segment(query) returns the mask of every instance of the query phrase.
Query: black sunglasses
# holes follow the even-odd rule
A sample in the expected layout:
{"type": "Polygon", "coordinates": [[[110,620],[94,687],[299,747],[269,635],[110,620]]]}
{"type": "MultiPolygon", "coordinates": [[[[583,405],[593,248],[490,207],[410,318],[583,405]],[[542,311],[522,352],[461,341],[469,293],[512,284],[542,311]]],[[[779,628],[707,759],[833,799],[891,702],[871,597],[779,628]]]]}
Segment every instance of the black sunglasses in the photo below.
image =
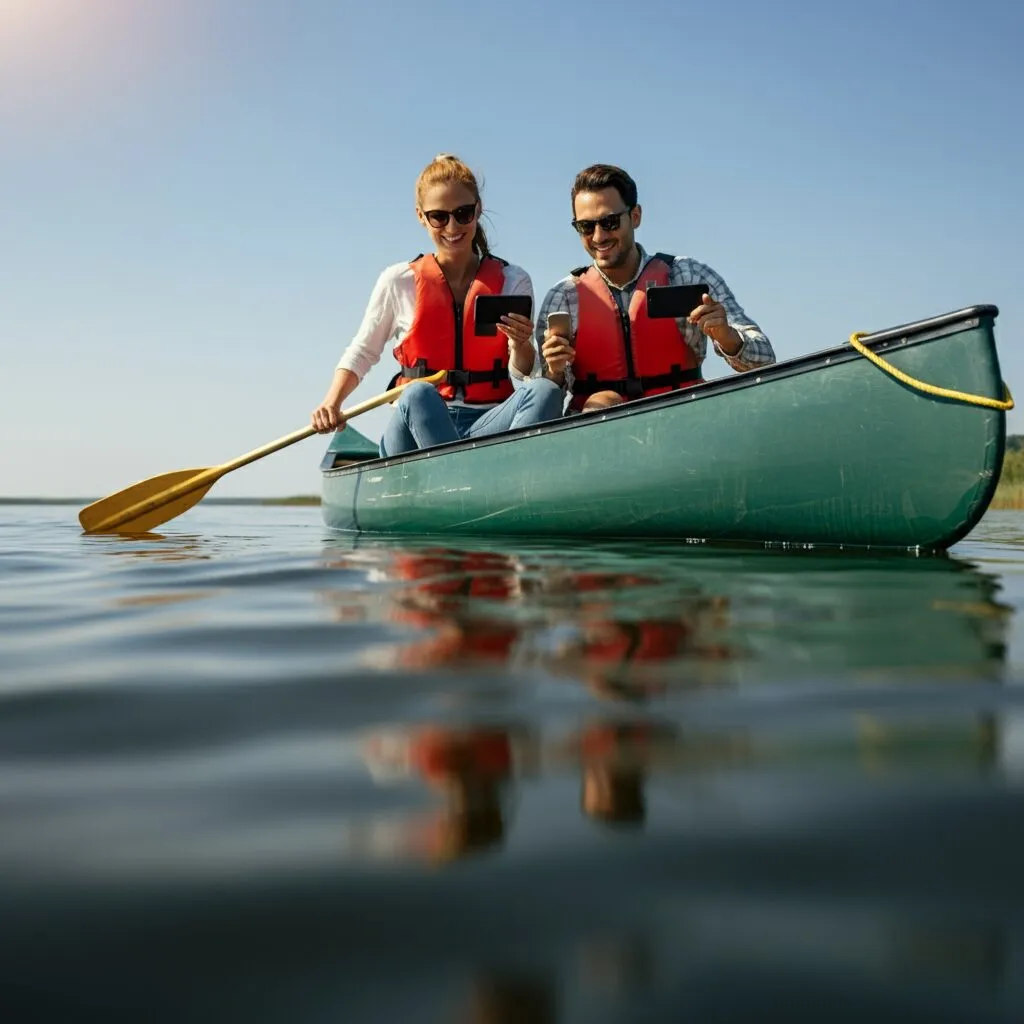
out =
{"type": "Polygon", "coordinates": [[[451,211],[441,210],[424,211],[424,215],[431,225],[437,228],[444,228],[448,223],[449,217],[453,217],[457,224],[466,225],[472,222],[477,214],[477,202],[463,205],[451,211]]]}
{"type": "Polygon", "coordinates": [[[631,207],[598,219],[574,219],[571,224],[581,236],[591,236],[598,225],[606,232],[618,231],[622,215],[631,212],[631,207]]]}

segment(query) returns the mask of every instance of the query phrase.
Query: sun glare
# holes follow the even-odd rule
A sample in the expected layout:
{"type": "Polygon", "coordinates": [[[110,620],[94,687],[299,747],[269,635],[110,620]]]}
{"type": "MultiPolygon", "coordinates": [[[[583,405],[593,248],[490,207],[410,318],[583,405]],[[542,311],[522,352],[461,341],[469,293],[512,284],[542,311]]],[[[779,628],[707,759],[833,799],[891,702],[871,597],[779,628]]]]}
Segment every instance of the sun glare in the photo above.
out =
{"type": "Polygon", "coordinates": [[[118,5],[99,0],[0,0],[0,66],[6,72],[24,74],[47,66],[51,70],[66,65],[69,60],[79,65],[95,58],[97,45],[103,38],[105,26],[118,5]]]}
{"type": "Polygon", "coordinates": [[[31,116],[55,104],[73,106],[95,98],[96,92],[130,87],[153,68],[155,59],[166,55],[174,41],[180,41],[181,18],[171,17],[175,6],[167,0],[0,0],[0,105],[31,116]]]}

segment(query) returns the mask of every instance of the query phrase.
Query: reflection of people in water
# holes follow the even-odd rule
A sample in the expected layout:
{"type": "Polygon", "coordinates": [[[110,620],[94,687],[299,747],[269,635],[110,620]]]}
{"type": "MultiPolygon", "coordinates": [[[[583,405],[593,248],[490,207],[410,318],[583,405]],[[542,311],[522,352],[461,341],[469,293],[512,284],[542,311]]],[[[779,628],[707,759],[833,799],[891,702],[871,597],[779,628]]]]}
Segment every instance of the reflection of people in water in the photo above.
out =
{"type": "Polygon", "coordinates": [[[400,583],[387,594],[388,621],[423,630],[424,638],[376,647],[363,657],[381,668],[423,668],[445,664],[488,667],[541,665],[549,671],[582,679],[601,696],[625,696],[628,691],[657,692],[664,688],[666,668],[681,657],[717,661],[734,657],[732,649],[711,635],[726,626],[726,599],[692,592],[660,599],[647,616],[643,609],[662,582],[658,576],[631,572],[577,572],[544,556],[534,563],[528,556],[513,557],[503,552],[411,547],[388,550],[374,565],[390,583],[400,583]]]}
{"type": "Polygon", "coordinates": [[[514,732],[506,727],[478,727],[452,728],[429,726],[408,733],[376,735],[366,743],[365,752],[372,769],[384,770],[389,774],[420,779],[443,797],[442,805],[437,812],[414,823],[407,836],[409,850],[435,862],[452,860],[499,845],[505,837],[508,799],[514,773],[514,732]]]}
{"type": "Polygon", "coordinates": [[[731,647],[711,641],[710,633],[725,626],[726,599],[714,596],[688,595],[685,601],[674,600],[669,610],[660,604],[656,614],[636,617],[636,608],[629,600],[631,589],[638,595],[657,586],[658,579],[634,573],[567,573],[560,584],[574,594],[573,613],[576,634],[561,646],[551,667],[580,675],[597,695],[615,698],[645,696],[665,689],[664,669],[667,664],[683,657],[717,661],[734,657],[731,647]]]}
{"type": "Polygon", "coordinates": [[[555,1024],[558,1018],[557,992],[553,979],[546,977],[503,973],[482,978],[474,986],[466,1014],[458,1018],[460,1023],[471,1024],[555,1024]]]}
{"type": "Polygon", "coordinates": [[[414,666],[419,668],[455,662],[505,663],[522,630],[517,624],[485,605],[516,600],[519,595],[518,565],[510,556],[492,552],[462,552],[434,549],[421,552],[403,551],[394,554],[389,570],[389,577],[407,584],[393,598],[390,620],[431,631],[427,639],[405,644],[393,652],[396,667],[414,666]]]}
{"type": "Polygon", "coordinates": [[[616,767],[612,765],[588,764],[583,766],[583,782],[581,796],[581,808],[589,818],[606,824],[623,825],[643,824],[646,816],[646,803],[644,793],[645,775],[641,769],[616,767]]]}
{"type": "Polygon", "coordinates": [[[840,678],[893,673],[999,680],[1005,675],[1006,640],[1011,609],[996,603],[994,579],[955,559],[895,560],[869,556],[779,553],[666,554],[661,559],[639,547],[635,555],[612,549],[518,549],[513,559],[498,545],[454,550],[418,548],[412,541],[387,548],[366,540],[351,553],[330,549],[331,564],[370,572],[370,588],[344,590],[345,580],[326,594],[339,613],[410,625],[419,636],[388,637],[367,652],[366,662],[388,667],[441,664],[539,669],[585,681],[593,688],[722,685],[736,681],[744,660],[743,676],[789,674],[840,678]]]}
{"type": "Polygon", "coordinates": [[[671,741],[673,729],[651,723],[595,723],[584,728],[577,739],[582,779],[581,790],[581,809],[590,819],[609,825],[632,826],[642,825],[646,817],[645,785],[652,743],[671,741]]]}

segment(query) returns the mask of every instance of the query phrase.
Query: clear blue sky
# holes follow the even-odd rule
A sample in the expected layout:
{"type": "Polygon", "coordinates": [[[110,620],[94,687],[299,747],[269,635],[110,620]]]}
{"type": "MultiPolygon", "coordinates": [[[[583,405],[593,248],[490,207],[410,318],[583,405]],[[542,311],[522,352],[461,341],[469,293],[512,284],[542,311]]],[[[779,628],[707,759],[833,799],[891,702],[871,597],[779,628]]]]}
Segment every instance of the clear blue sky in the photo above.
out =
{"type": "MultiPolygon", "coordinates": [[[[531,272],[538,297],[583,256],[569,223],[568,191],[575,171],[595,161],[621,162],[639,182],[644,245],[702,259],[720,272],[784,358],[840,343],[854,330],[878,329],[981,302],[995,302],[1003,375],[1024,402],[1024,202],[1024,61],[1024,4],[991,0],[874,0],[832,7],[804,2],[649,0],[644,4],[520,0],[513,3],[301,0],[0,0],[0,302],[2,495],[101,495],[156,472],[223,461],[307,424],[382,267],[422,251],[427,239],[414,218],[412,189],[417,172],[437,151],[454,150],[482,174],[494,249],[531,272]]],[[[314,438],[224,479],[216,495],[317,493],[323,439],[314,438]]],[[[382,391],[394,367],[387,354],[352,400],[382,391]]],[[[376,439],[387,415],[365,416],[358,425],[376,439]]],[[[1024,413],[1013,412],[1010,430],[1024,431],[1024,413]]],[[[731,372],[712,355],[709,375],[731,372]]]]}

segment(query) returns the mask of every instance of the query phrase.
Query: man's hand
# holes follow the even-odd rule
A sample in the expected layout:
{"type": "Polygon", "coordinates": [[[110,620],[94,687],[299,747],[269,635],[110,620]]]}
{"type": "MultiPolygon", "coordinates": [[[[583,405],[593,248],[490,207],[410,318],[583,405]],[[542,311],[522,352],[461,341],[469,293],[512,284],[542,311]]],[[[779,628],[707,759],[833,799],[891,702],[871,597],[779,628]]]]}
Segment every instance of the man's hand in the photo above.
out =
{"type": "Polygon", "coordinates": [[[547,365],[549,374],[556,382],[561,383],[566,366],[572,363],[575,354],[575,350],[569,339],[563,335],[548,329],[545,333],[541,353],[547,365]]]}
{"type": "Polygon", "coordinates": [[[734,355],[740,350],[743,340],[741,334],[728,324],[727,315],[724,306],[705,293],[702,297],[702,304],[691,312],[688,319],[690,323],[695,325],[707,336],[713,339],[722,351],[729,355],[734,355]]]}

